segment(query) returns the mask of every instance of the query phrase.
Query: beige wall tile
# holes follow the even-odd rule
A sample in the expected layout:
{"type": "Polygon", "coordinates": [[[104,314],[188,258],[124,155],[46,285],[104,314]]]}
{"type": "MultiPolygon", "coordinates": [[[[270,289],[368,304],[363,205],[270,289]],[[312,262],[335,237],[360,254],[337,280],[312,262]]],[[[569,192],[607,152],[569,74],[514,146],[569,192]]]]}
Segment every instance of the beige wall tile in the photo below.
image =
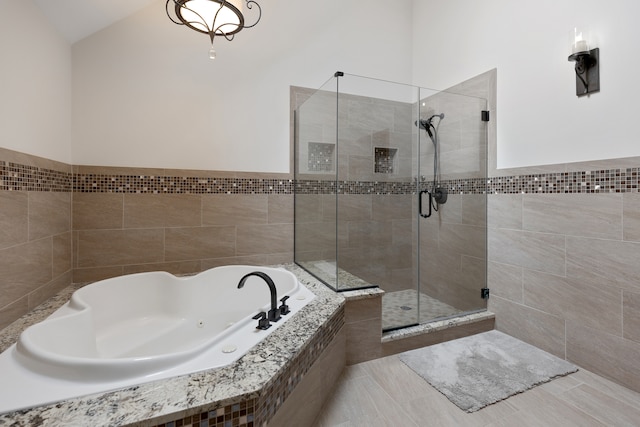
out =
{"type": "Polygon", "coordinates": [[[196,273],[201,271],[201,263],[198,259],[194,261],[183,261],[158,263],[131,265],[127,265],[123,267],[123,274],[130,274],[146,272],[161,271],[165,271],[175,275],[196,273]]]}
{"type": "Polygon", "coordinates": [[[164,229],[131,229],[129,230],[90,230],[80,231],[78,235],[78,268],[94,267],[119,266],[123,265],[159,262],[164,261],[164,229]]]}
{"type": "Polygon", "coordinates": [[[465,194],[467,195],[460,195],[461,201],[462,221],[464,224],[485,227],[487,226],[487,196],[484,194],[465,194]]]}
{"type": "Polygon", "coordinates": [[[0,308],[16,301],[41,286],[52,280],[52,238],[46,238],[0,250],[0,293],[0,308]]]}
{"type": "Polygon", "coordinates": [[[201,224],[201,196],[188,194],[127,194],[124,195],[124,228],[142,228],[200,226],[201,224]]]}
{"type": "Polygon", "coordinates": [[[272,225],[245,225],[237,227],[237,255],[247,255],[277,253],[293,252],[293,224],[274,224],[272,225]]]}
{"type": "Polygon", "coordinates": [[[268,197],[268,224],[293,224],[294,220],[293,215],[293,211],[294,195],[269,194],[268,197]]]}
{"type": "Polygon", "coordinates": [[[517,303],[523,303],[523,269],[522,267],[494,262],[488,262],[488,277],[487,282],[492,294],[517,303]]]}
{"type": "Polygon", "coordinates": [[[370,220],[372,217],[372,195],[346,194],[341,194],[337,200],[337,217],[339,221],[357,221],[370,220]]]}
{"type": "Polygon", "coordinates": [[[345,305],[345,323],[353,322],[371,319],[381,319],[382,301],[382,295],[378,295],[374,297],[359,299],[348,299],[345,305]]]}
{"type": "Polygon", "coordinates": [[[523,198],[523,230],[552,233],[577,236],[616,239],[622,239],[622,194],[525,194],[523,198]]]}
{"type": "Polygon", "coordinates": [[[489,260],[497,262],[560,275],[565,275],[565,236],[559,235],[500,229],[488,229],[488,240],[489,260]]]}
{"type": "MultiPolygon", "coordinates": [[[[372,195],[372,219],[376,221],[405,220],[411,220],[414,214],[412,208],[412,195],[372,195]]],[[[364,217],[355,215],[355,219],[365,219],[364,217]]],[[[339,219],[342,220],[341,212],[339,212],[339,219]]],[[[366,210],[361,214],[366,216],[366,210]]]]}
{"type": "Polygon", "coordinates": [[[593,281],[586,279],[578,279],[566,278],[529,270],[524,270],[524,304],[528,306],[582,325],[607,332],[615,335],[622,336],[622,292],[614,283],[601,280],[593,281]]]}
{"type": "Polygon", "coordinates": [[[0,248],[4,248],[19,244],[24,243],[28,240],[28,193],[20,191],[0,191],[0,248]]]}
{"type": "Polygon", "coordinates": [[[202,221],[203,225],[217,225],[266,224],[268,219],[268,195],[209,194],[202,196],[202,221]]]}
{"type": "Polygon", "coordinates": [[[442,224],[440,228],[439,241],[440,249],[447,249],[461,254],[479,258],[485,258],[486,254],[486,239],[487,233],[485,228],[477,226],[458,224],[442,224]]]}
{"type": "Polygon", "coordinates": [[[164,257],[165,261],[193,260],[210,258],[227,257],[236,255],[236,228],[231,226],[212,226],[206,227],[171,228],[165,229],[165,240],[164,257]]]}
{"type": "Polygon", "coordinates": [[[500,228],[521,230],[523,225],[522,206],[522,195],[518,194],[491,194],[487,196],[488,222],[488,226],[492,228],[500,228]]]}
{"type": "Polygon", "coordinates": [[[9,325],[17,319],[29,312],[28,300],[27,296],[25,296],[5,306],[0,306],[0,330],[4,328],[9,325]]]}
{"type": "Polygon", "coordinates": [[[210,259],[205,259],[201,261],[201,266],[203,271],[220,266],[229,265],[255,265],[259,266],[264,265],[272,265],[278,263],[269,263],[266,255],[252,255],[248,256],[225,257],[210,259]]]}
{"type": "Polygon", "coordinates": [[[623,334],[624,338],[640,343],[640,293],[631,292],[625,291],[623,295],[623,307],[624,323],[623,321],[624,329],[623,334]]]}
{"type": "Polygon", "coordinates": [[[635,391],[640,391],[640,364],[638,364],[638,356],[640,352],[640,343],[636,342],[614,335],[595,330],[573,322],[567,322],[567,360],[595,373],[611,379],[635,391]]]}
{"type": "Polygon", "coordinates": [[[55,295],[62,290],[72,284],[72,271],[68,270],[63,274],[56,277],[51,281],[37,289],[28,295],[29,310],[32,310],[42,303],[55,295]]]}
{"type": "Polygon", "coordinates": [[[123,227],[123,203],[124,195],[113,193],[76,193],[72,195],[73,201],[72,205],[73,225],[73,230],[110,229],[117,229],[123,227]]]}
{"type": "Polygon", "coordinates": [[[114,277],[120,276],[124,274],[123,266],[110,266],[108,267],[78,268],[73,268],[73,283],[81,283],[92,282],[109,278],[114,277]]]}
{"type": "Polygon", "coordinates": [[[623,231],[623,236],[624,240],[636,241],[640,241],[640,193],[625,193],[623,196],[623,222],[624,226],[623,231]]]}
{"type": "Polygon", "coordinates": [[[560,317],[545,313],[501,298],[493,295],[489,300],[488,310],[496,314],[496,329],[540,348],[561,358],[565,358],[565,321],[560,317]]]}
{"type": "Polygon", "coordinates": [[[29,239],[32,240],[59,234],[69,231],[71,227],[71,193],[59,192],[29,192],[29,239]]]}
{"type": "Polygon", "coordinates": [[[348,221],[348,245],[350,248],[354,248],[370,246],[387,246],[391,245],[392,239],[392,225],[391,221],[368,221],[348,221]]]}
{"type": "Polygon", "coordinates": [[[627,290],[640,292],[640,283],[638,279],[640,275],[640,264],[638,260],[640,256],[640,244],[629,242],[573,237],[567,237],[567,247],[566,251],[567,261],[567,276],[579,279],[586,279],[597,278],[614,281],[620,287],[627,290]]]}
{"type": "Polygon", "coordinates": [[[72,249],[71,232],[67,232],[53,237],[52,240],[53,247],[52,264],[52,271],[53,277],[57,277],[66,272],[72,269],[72,249]]]}

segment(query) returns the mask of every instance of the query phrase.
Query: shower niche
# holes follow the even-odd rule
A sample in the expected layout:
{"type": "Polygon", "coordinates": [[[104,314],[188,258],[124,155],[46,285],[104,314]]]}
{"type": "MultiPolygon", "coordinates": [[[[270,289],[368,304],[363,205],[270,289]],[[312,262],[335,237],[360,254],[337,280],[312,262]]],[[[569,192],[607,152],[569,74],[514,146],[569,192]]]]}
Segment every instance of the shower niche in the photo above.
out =
{"type": "Polygon", "coordinates": [[[295,186],[294,261],[335,291],[377,287],[383,289],[383,330],[390,330],[487,309],[485,300],[481,298],[481,290],[486,287],[486,215],[487,123],[482,121],[482,111],[487,109],[486,99],[341,73],[337,73],[319,89],[306,92],[294,111],[294,158],[295,186]]]}

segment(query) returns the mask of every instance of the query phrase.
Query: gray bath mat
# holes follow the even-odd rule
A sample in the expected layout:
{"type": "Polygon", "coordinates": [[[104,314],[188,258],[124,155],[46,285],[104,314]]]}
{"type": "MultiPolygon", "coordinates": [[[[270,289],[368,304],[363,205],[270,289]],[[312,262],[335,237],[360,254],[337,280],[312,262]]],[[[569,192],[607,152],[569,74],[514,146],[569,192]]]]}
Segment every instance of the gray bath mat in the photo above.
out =
{"type": "Polygon", "coordinates": [[[494,330],[483,333],[403,353],[398,356],[403,362],[460,408],[468,412],[474,412],[486,406],[527,390],[537,385],[577,371],[575,366],[544,351],[500,332],[494,330]]]}

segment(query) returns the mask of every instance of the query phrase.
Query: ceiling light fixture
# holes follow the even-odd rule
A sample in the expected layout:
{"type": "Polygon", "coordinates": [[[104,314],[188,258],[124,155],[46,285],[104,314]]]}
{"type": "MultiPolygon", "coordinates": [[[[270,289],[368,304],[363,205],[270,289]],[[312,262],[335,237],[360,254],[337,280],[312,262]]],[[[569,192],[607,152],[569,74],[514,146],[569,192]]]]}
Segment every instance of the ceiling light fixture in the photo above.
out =
{"type": "Polygon", "coordinates": [[[251,28],[259,22],[261,17],[261,8],[258,3],[252,0],[166,0],[166,14],[173,23],[180,25],[184,25],[196,31],[209,35],[212,46],[209,52],[209,58],[215,59],[216,53],[213,47],[214,38],[219,35],[230,41],[234,39],[235,34],[245,28],[251,28]],[[250,25],[245,25],[245,10],[251,10],[256,5],[258,16],[255,22],[250,25]],[[176,7],[171,8],[170,3],[176,7]],[[169,9],[173,9],[173,15],[169,9]]]}

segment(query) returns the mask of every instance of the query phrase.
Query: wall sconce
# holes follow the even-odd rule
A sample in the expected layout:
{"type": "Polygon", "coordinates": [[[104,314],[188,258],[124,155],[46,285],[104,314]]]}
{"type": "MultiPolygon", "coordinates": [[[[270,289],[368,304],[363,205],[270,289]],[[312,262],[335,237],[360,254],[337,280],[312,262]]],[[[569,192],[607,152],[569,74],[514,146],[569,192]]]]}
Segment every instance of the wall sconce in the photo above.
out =
{"type": "Polygon", "coordinates": [[[233,40],[235,34],[245,28],[251,28],[259,22],[261,17],[261,8],[258,3],[252,0],[166,0],[166,14],[173,23],[180,25],[184,25],[196,31],[209,35],[212,46],[209,52],[210,59],[215,59],[216,53],[213,47],[213,41],[216,36],[222,36],[229,41],[233,40]],[[255,4],[257,8],[258,16],[255,22],[250,25],[245,25],[244,9],[252,9],[255,4]],[[174,5],[174,17],[170,11],[170,3],[174,5]]]}
{"type": "Polygon", "coordinates": [[[580,97],[600,90],[599,79],[599,48],[590,49],[589,42],[589,35],[588,30],[584,29],[574,28],[570,34],[571,54],[568,58],[569,61],[575,62],[576,86],[576,95],[580,97]]]}

